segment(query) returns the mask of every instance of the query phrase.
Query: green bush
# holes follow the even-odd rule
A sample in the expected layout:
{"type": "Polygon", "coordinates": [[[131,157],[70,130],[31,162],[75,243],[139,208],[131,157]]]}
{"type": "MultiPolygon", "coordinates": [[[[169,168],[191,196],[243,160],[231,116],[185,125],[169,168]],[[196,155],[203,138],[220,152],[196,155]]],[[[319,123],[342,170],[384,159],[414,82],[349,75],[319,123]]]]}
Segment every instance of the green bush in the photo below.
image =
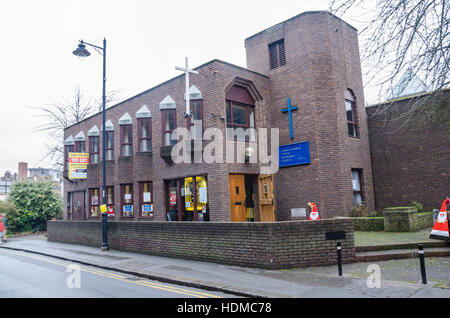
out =
{"type": "Polygon", "coordinates": [[[11,189],[11,192],[8,198],[8,203],[13,204],[15,208],[10,210],[7,214],[8,222],[8,229],[13,232],[35,232],[45,230],[47,220],[54,218],[62,212],[62,201],[60,196],[55,193],[51,182],[43,181],[45,182],[22,181],[14,184],[11,189]]]}
{"type": "Polygon", "coordinates": [[[415,208],[416,208],[418,213],[421,213],[423,209],[423,205],[421,203],[414,201],[412,203],[415,208]]]}
{"type": "Polygon", "coordinates": [[[11,203],[3,201],[0,201],[0,214],[1,216],[4,212],[6,215],[7,221],[8,231],[10,231],[11,227],[10,228],[11,221],[10,221],[12,217],[14,217],[17,213],[15,206],[11,203]]]}
{"type": "Polygon", "coordinates": [[[357,206],[352,209],[352,216],[355,217],[367,217],[369,213],[369,211],[367,207],[365,206],[364,202],[359,206],[357,206]]]}

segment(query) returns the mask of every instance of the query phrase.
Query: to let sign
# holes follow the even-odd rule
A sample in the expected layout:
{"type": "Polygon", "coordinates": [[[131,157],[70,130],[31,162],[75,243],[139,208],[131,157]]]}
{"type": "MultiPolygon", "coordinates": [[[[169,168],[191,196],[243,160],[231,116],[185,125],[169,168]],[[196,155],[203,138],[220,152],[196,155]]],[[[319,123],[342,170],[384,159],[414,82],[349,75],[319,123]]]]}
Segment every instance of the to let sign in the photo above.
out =
{"type": "Polygon", "coordinates": [[[292,144],[284,145],[279,147],[279,168],[298,165],[310,164],[310,160],[309,141],[297,143],[292,144]]]}
{"type": "Polygon", "coordinates": [[[87,153],[76,153],[73,152],[69,153],[69,179],[86,179],[87,177],[87,166],[89,162],[89,154],[87,153]]]}

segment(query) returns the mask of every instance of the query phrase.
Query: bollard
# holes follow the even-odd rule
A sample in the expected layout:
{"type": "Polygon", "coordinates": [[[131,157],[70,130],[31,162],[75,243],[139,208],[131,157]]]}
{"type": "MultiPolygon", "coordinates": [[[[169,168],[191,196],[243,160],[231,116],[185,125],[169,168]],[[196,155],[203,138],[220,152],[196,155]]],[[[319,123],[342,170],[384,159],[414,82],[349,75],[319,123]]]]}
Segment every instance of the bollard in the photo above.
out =
{"type": "Polygon", "coordinates": [[[427,284],[426,273],[425,263],[424,256],[423,245],[421,244],[418,245],[419,253],[418,251],[419,255],[420,263],[422,282],[423,284],[427,284]]]}
{"type": "Polygon", "coordinates": [[[339,276],[342,276],[342,263],[341,244],[340,242],[337,242],[337,252],[338,270],[339,276]]]}

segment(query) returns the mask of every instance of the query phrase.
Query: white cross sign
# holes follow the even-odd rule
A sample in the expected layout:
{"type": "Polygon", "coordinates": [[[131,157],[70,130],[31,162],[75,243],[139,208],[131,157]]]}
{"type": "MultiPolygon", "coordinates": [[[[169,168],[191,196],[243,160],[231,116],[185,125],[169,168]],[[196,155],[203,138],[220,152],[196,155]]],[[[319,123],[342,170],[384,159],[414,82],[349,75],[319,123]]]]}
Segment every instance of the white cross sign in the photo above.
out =
{"type": "Polygon", "coordinates": [[[187,117],[191,115],[190,110],[190,104],[189,85],[189,73],[198,74],[198,72],[194,70],[189,69],[188,62],[188,57],[186,57],[185,60],[185,68],[176,66],[175,69],[181,71],[185,72],[186,90],[186,110],[185,117],[187,117]]]}

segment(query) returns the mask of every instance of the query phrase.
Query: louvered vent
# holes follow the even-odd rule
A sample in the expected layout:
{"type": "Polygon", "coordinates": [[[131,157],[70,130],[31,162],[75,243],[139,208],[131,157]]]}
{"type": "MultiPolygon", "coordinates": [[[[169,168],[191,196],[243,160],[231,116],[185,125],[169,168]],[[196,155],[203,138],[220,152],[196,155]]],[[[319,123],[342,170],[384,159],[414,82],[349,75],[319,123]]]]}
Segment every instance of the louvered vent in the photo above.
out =
{"type": "Polygon", "coordinates": [[[269,44],[270,65],[271,69],[273,69],[286,64],[285,48],[284,41],[285,40],[279,40],[279,41],[269,44]]]}

